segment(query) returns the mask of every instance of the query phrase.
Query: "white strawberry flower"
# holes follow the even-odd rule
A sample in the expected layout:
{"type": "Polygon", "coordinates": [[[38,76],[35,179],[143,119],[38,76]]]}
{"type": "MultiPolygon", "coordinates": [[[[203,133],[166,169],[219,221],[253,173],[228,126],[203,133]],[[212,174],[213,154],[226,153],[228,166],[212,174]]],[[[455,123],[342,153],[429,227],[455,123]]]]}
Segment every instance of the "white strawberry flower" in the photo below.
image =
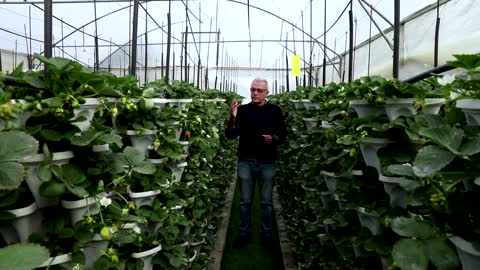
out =
{"type": "Polygon", "coordinates": [[[100,204],[105,207],[109,206],[112,202],[112,200],[110,198],[104,197],[101,199],[100,200],[100,204]]]}
{"type": "Polygon", "coordinates": [[[136,224],[132,229],[134,233],[135,231],[136,234],[140,234],[141,232],[140,226],[139,228],[136,224]]]}
{"type": "Polygon", "coordinates": [[[441,78],[437,78],[438,83],[444,86],[450,84],[455,81],[455,75],[451,74],[447,75],[445,75],[441,78]]]}

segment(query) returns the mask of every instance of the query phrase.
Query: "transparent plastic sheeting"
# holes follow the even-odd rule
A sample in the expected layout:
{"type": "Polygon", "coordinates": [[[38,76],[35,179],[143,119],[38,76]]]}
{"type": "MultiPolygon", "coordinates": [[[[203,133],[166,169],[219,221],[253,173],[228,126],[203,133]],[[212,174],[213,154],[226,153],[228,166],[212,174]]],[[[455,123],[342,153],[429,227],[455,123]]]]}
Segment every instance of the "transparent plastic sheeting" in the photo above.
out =
{"type": "MultiPolygon", "coordinates": [[[[451,0],[440,6],[440,11],[439,56],[438,61],[439,65],[445,64],[447,60],[453,59],[452,54],[471,54],[480,52],[478,45],[480,41],[480,21],[478,17],[480,13],[480,5],[478,1],[472,0],[451,0]]],[[[403,21],[400,33],[400,65],[399,79],[405,79],[432,68],[434,61],[434,50],[436,15],[436,7],[433,5],[417,12],[403,21]]],[[[382,75],[388,77],[392,77],[393,52],[382,36],[378,35],[371,41],[370,75],[382,75]]],[[[354,59],[354,77],[357,78],[368,75],[368,56],[369,46],[367,41],[356,47],[354,59]]],[[[327,66],[327,81],[341,81],[340,77],[333,73],[331,66],[327,66]]],[[[345,80],[348,78],[348,54],[342,62],[346,64],[345,80]]],[[[386,35],[393,45],[393,31],[388,31],[386,35]]],[[[336,58],[334,62],[340,62],[336,58]]]]}
{"type": "MultiPolygon", "coordinates": [[[[440,12],[439,65],[444,64],[448,60],[453,59],[452,54],[467,54],[480,52],[477,44],[480,44],[480,21],[477,17],[480,13],[480,2],[473,0],[451,0],[441,2],[440,12]]],[[[413,14],[402,21],[400,47],[400,79],[405,79],[429,69],[433,67],[436,14],[436,3],[413,14]]],[[[295,89],[296,81],[289,71],[275,71],[262,69],[260,70],[239,70],[235,72],[238,77],[238,93],[248,98],[250,96],[248,91],[252,78],[260,77],[266,78],[270,83],[270,89],[273,90],[274,83],[277,79],[278,89],[286,89],[286,77],[288,73],[290,90],[295,89]]],[[[384,38],[379,34],[372,38],[370,46],[370,75],[392,76],[393,53],[384,38]]],[[[129,47],[128,44],[112,52],[111,56],[101,61],[101,68],[106,71],[110,65],[112,73],[119,75],[128,74],[128,55],[129,47]]],[[[367,40],[356,46],[354,58],[354,78],[366,76],[368,72],[368,65],[369,45],[367,40]]],[[[332,65],[327,64],[326,77],[326,82],[348,80],[348,54],[344,57],[344,53],[336,52],[342,54],[341,58],[332,59],[336,67],[340,72],[340,76],[332,65]]],[[[150,46],[148,50],[148,66],[153,67],[148,69],[147,76],[149,81],[161,78],[161,46],[150,46]]],[[[27,63],[26,56],[20,53],[15,57],[13,50],[1,50],[3,72],[9,71],[21,62],[27,63]]],[[[144,46],[138,46],[137,57],[137,75],[142,83],[145,81],[144,74],[145,50],[144,46]]],[[[213,89],[216,75],[217,77],[217,89],[222,81],[222,72],[210,69],[209,74],[209,87],[213,89]]],[[[317,77],[313,79],[314,85],[321,85],[323,71],[321,66],[312,72],[317,77]]],[[[393,32],[391,28],[383,31],[393,45],[393,32]]],[[[175,71],[175,79],[180,79],[180,64],[177,60],[175,71]]],[[[191,66],[190,71],[190,81],[196,83],[197,79],[191,66]]],[[[204,85],[205,68],[201,75],[201,85],[204,85]]],[[[138,44],[144,44],[144,35],[138,38],[138,44]]],[[[180,46],[178,45],[175,51],[178,60],[180,46]]],[[[169,78],[173,77],[173,68],[169,78]]],[[[300,78],[303,78],[303,69],[300,78]]]]}

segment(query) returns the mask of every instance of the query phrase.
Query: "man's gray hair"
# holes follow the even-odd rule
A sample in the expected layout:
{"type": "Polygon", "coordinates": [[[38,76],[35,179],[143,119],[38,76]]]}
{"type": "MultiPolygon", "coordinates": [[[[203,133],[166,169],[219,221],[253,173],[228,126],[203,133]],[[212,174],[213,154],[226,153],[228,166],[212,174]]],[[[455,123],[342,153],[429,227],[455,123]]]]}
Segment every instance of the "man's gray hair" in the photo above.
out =
{"type": "Polygon", "coordinates": [[[256,81],[263,82],[266,84],[267,91],[269,88],[269,84],[267,79],[258,77],[254,79],[253,78],[252,83],[256,81]]]}

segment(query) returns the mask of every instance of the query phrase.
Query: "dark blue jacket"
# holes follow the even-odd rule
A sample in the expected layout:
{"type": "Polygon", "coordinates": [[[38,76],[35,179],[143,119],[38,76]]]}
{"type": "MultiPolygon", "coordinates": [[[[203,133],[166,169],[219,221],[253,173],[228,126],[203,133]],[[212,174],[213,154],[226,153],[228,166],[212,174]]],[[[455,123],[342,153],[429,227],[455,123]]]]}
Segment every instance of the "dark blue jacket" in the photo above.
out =
{"type": "Polygon", "coordinates": [[[286,141],[286,129],[283,114],[279,107],[271,103],[267,102],[262,106],[257,106],[251,102],[247,104],[239,106],[237,110],[237,115],[234,128],[227,128],[225,131],[227,138],[233,139],[239,136],[238,156],[239,160],[244,160],[253,159],[265,162],[274,162],[277,158],[277,146],[286,141]],[[261,135],[272,135],[273,141],[269,144],[265,143],[261,135]]]}

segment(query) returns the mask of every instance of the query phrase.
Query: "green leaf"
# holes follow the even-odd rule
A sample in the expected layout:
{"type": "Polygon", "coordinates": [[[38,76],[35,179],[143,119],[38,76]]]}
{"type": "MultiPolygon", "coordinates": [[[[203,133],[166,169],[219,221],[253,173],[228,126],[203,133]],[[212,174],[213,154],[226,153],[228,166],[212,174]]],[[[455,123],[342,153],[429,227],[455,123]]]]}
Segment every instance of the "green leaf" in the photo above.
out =
{"type": "Polygon", "coordinates": [[[35,154],[38,150],[39,146],[38,142],[30,135],[23,132],[15,131],[9,132],[0,132],[0,162],[7,161],[17,161],[22,159],[26,156],[35,154]]]}
{"type": "Polygon", "coordinates": [[[57,182],[52,180],[47,182],[42,183],[39,189],[40,195],[41,195],[48,198],[53,198],[58,197],[64,193],[65,193],[65,185],[62,183],[57,182]]]}
{"type": "Polygon", "coordinates": [[[475,154],[480,153],[480,136],[476,135],[478,136],[476,136],[472,138],[468,138],[466,142],[464,142],[460,148],[460,151],[462,155],[470,156],[475,154]]]}
{"type": "Polygon", "coordinates": [[[102,134],[104,132],[98,132],[94,129],[89,129],[83,132],[82,132],[80,136],[75,136],[71,138],[71,140],[72,144],[80,146],[84,146],[88,145],[102,134]]]}
{"type": "Polygon", "coordinates": [[[425,246],[420,240],[408,239],[403,238],[397,241],[394,246],[392,251],[392,255],[394,259],[398,264],[402,270],[426,270],[428,267],[428,258],[426,253],[425,246]]]}
{"type": "Polygon", "coordinates": [[[413,164],[413,170],[416,176],[421,177],[426,177],[431,176],[452,162],[455,157],[456,156],[452,153],[436,146],[424,146],[418,153],[413,164]]]}
{"type": "Polygon", "coordinates": [[[142,94],[142,97],[147,98],[153,98],[155,95],[155,89],[152,87],[145,89],[142,94]]]}
{"type": "Polygon", "coordinates": [[[456,54],[452,55],[458,60],[454,61],[447,61],[447,64],[454,67],[468,69],[472,70],[477,68],[480,67],[480,56],[472,54],[473,55],[461,54],[456,54]]]}
{"type": "Polygon", "coordinates": [[[10,222],[18,217],[15,216],[17,215],[12,214],[12,213],[2,210],[0,210],[0,221],[10,221],[10,222]]]}
{"type": "Polygon", "coordinates": [[[0,249],[0,269],[19,270],[28,270],[36,268],[49,258],[49,254],[48,250],[44,247],[36,244],[13,244],[15,245],[10,245],[4,248],[0,249]]]}
{"type": "Polygon", "coordinates": [[[419,130],[419,134],[446,148],[457,155],[463,138],[464,134],[463,130],[447,126],[439,128],[427,128],[419,130]]]}
{"type": "Polygon", "coordinates": [[[48,166],[41,166],[38,168],[37,175],[41,181],[50,181],[52,177],[52,173],[48,166]]]}
{"type": "Polygon", "coordinates": [[[66,134],[64,132],[53,130],[46,129],[42,129],[39,133],[42,138],[47,141],[59,141],[64,138],[66,138],[66,134]]]}
{"type": "Polygon", "coordinates": [[[123,153],[131,165],[136,165],[140,163],[141,161],[145,160],[145,156],[144,155],[140,150],[133,147],[128,146],[124,149],[123,153]]]}
{"type": "Polygon", "coordinates": [[[22,164],[15,162],[4,162],[0,163],[0,190],[13,190],[19,187],[23,180],[24,176],[24,168],[22,164]]]}
{"type": "Polygon", "coordinates": [[[61,166],[61,168],[63,172],[63,178],[62,180],[66,183],[72,185],[77,185],[83,183],[86,179],[86,177],[83,171],[78,167],[72,164],[66,164],[61,166]]]}
{"type": "Polygon", "coordinates": [[[430,239],[425,242],[428,255],[431,261],[438,269],[442,270],[455,269],[459,269],[460,265],[457,255],[455,251],[452,247],[448,245],[446,241],[438,238],[434,239],[430,239]]]}
{"type": "Polygon", "coordinates": [[[85,263],[85,255],[82,251],[78,250],[71,253],[71,260],[73,264],[77,264],[84,265],[85,263]]]}
{"type": "Polygon", "coordinates": [[[66,188],[72,193],[77,196],[81,198],[84,198],[89,196],[89,192],[83,187],[79,186],[76,186],[66,185],[66,188]]]}
{"type": "Polygon", "coordinates": [[[114,134],[101,134],[96,140],[107,144],[116,144],[120,149],[123,145],[122,138],[120,135],[114,134]]]}
{"type": "Polygon", "coordinates": [[[169,253],[165,253],[165,254],[168,258],[169,262],[173,267],[178,268],[182,265],[186,263],[186,259],[178,256],[173,255],[169,253]]]}
{"type": "Polygon", "coordinates": [[[151,174],[155,173],[156,169],[155,165],[154,165],[150,162],[146,161],[142,161],[133,167],[133,171],[143,174],[151,174]]]}
{"type": "Polygon", "coordinates": [[[35,54],[35,58],[39,60],[39,61],[43,63],[47,66],[52,69],[52,68],[56,71],[58,71],[64,68],[70,64],[71,60],[65,58],[55,57],[51,58],[47,58],[39,54],[35,54]]]}
{"type": "Polygon", "coordinates": [[[420,125],[424,127],[433,128],[437,128],[444,127],[448,126],[447,122],[440,116],[439,115],[429,114],[420,114],[415,117],[415,121],[420,125]]]}
{"type": "Polygon", "coordinates": [[[22,78],[24,81],[28,83],[32,86],[36,88],[44,88],[44,83],[42,79],[38,75],[42,73],[37,72],[27,71],[23,77],[22,78]]]}
{"type": "Polygon", "coordinates": [[[393,175],[406,176],[414,178],[416,177],[413,170],[413,167],[409,165],[405,165],[401,164],[403,165],[391,165],[386,168],[386,172],[393,174],[393,175]]]}
{"type": "Polygon", "coordinates": [[[60,97],[51,97],[53,98],[48,98],[43,100],[43,102],[46,102],[49,106],[50,107],[62,107],[64,104],[64,99],[60,97]]]}
{"type": "Polygon", "coordinates": [[[123,229],[119,229],[115,234],[115,239],[117,243],[122,244],[126,244],[133,243],[136,239],[136,237],[132,233],[128,231],[123,229]]]}
{"type": "Polygon", "coordinates": [[[417,221],[413,218],[399,217],[395,217],[392,222],[391,227],[394,232],[401,236],[408,237],[413,237],[423,239],[429,239],[432,235],[432,227],[428,224],[417,221]]]}

